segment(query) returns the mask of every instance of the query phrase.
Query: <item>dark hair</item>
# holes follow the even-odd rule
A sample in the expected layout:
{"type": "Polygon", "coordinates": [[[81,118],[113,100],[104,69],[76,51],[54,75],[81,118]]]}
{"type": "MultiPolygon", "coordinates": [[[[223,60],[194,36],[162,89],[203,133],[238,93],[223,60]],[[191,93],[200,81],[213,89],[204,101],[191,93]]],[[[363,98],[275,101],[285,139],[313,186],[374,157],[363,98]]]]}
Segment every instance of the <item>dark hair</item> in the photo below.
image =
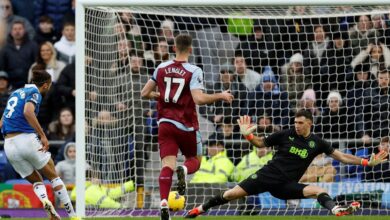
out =
{"type": "Polygon", "coordinates": [[[354,73],[363,72],[370,72],[370,64],[368,63],[363,63],[365,64],[360,64],[355,66],[354,71],[354,73]]]}
{"type": "Polygon", "coordinates": [[[185,34],[181,34],[176,37],[175,38],[175,44],[177,52],[187,52],[188,50],[192,45],[192,37],[189,35],[185,34]]]}
{"type": "Polygon", "coordinates": [[[63,29],[68,26],[72,26],[75,27],[75,23],[73,22],[64,22],[63,27],[63,29]]]}
{"type": "Polygon", "coordinates": [[[230,116],[224,116],[223,119],[223,124],[233,124],[233,118],[230,116]]]}
{"type": "Polygon", "coordinates": [[[313,123],[313,116],[311,112],[307,110],[303,109],[301,109],[297,111],[295,115],[295,117],[305,117],[307,119],[311,120],[313,123]]]}
{"type": "Polygon", "coordinates": [[[49,23],[53,24],[53,22],[52,18],[46,15],[42,15],[39,19],[39,23],[49,23]]]}
{"type": "Polygon", "coordinates": [[[25,22],[22,20],[16,20],[12,23],[12,27],[16,24],[21,24],[24,28],[25,26],[25,22]]]}
{"type": "Polygon", "coordinates": [[[44,83],[51,82],[51,75],[45,70],[40,69],[36,68],[33,68],[32,72],[32,76],[31,83],[35,84],[37,87],[41,87],[44,83]]]}
{"type": "Polygon", "coordinates": [[[380,141],[381,142],[389,142],[389,138],[387,135],[386,137],[382,137],[380,141]]]}

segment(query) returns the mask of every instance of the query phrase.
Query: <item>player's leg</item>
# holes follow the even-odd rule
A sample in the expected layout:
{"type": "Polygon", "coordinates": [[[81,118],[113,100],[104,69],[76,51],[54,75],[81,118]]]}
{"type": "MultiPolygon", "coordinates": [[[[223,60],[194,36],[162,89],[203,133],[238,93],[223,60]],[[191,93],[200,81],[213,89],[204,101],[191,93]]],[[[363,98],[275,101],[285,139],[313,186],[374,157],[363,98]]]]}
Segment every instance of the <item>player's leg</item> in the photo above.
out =
{"type": "Polygon", "coordinates": [[[177,185],[177,190],[180,195],[184,195],[186,190],[187,185],[186,180],[187,174],[192,174],[196,172],[200,167],[201,158],[202,154],[202,145],[201,136],[199,131],[188,132],[182,131],[182,135],[180,135],[179,142],[180,140],[179,147],[185,158],[184,164],[177,167],[176,171],[178,180],[177,185]]]}
{"type": "Polygon", "coordinates": [[[317,199],[320,204],[325,208],[329,210],[334,214],[337,216],[349,215],[356,211],[360,208],[360,203],[358,202],[353,202],[347,206],[340,206],[336,205],[336,204],[326,190],[318,186],[308,185],[303,190],[303,195],[307,198],[313,198],[317,199]]]}
{"type": "Polygon", "coordinates": [[[267,184],[261,176],[261,170],[259,170],[254,174],[253,174],[246,179],[241,182],[233,188],[226,191],[219,195],[215,196],[207,201],[207,202],[189,211],[185,217],[186,218],[194,218],[203,213],[207,211],[212,207],[225,204],[232,200],[233,200],[245,197],[245,196],[258,194],[266,191],[266,186],[267,184]]]}
{"type": "Polygon", "coordinates": [[[55,194],[64,205],[65,209],[67,213],[70,217],[76,217],[76,215],[74,211],[73,206],[70,199],[67,191],[65,185],[62,180],[58,175],[55,170],[54,161],[50,158],[46,165],[43,166],[40,170],[44,176],[50,180],[53,189],[55,194]]]}
{"type": "Polygon", "coordinates": [[[160,157],[162,161],[162,167],[159,178],[160,196],[161,201],[160,204],[160,215],[162,220],[169,220],[170,218],[169,214],[168,199],[169,194],[172,183],[172,178],[176,165],[176,161],[178,150],[179,149],[178,144],[176,140],[180,135],[176,126],[170,123],[164,122],[166,123],[160,123],[159,128],[158,139],[160,151],[160,157]]]}
{"type": "Polygon", "coordinates": [[[242,198],[248,195],[248,194],[241,186],[237,185],[233,188],[228,190],[221,193],[221,194],[217,195],[210,199],[205,203],[191,210],[186,214],[185,218],[194,218],[205,212],[207,212],[210,208],[228,203],[230,201],[237,199],[242,198]]]}

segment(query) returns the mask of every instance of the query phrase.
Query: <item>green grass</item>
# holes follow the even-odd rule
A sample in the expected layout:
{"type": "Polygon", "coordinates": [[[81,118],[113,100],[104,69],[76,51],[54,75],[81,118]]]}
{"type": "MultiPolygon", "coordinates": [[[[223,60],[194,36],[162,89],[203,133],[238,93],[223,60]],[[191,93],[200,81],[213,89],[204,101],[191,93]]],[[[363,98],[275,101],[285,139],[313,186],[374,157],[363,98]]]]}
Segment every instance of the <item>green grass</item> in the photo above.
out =
{"type": "MultiPolygon", "coordinates": [[[[390,216],[345,216],[341,217],[329,216],[201,216],[195,219],[204,220],[242,220],[251,219],[282,220],[287,220],[285,219],[292,220],[331,220],[335,219],[340,220],[368,220],[366,219],[375,220],[388,220],[390,216]]],[[[130,219],[139,220],[159,220],[159,217],[122,217],[118,218],[113,217],[109,218],[86,218],[86,220],[92,219],[101,220],[126,220],[130,219]]],[[[184,220],[184,218],[180,217],[173,217],[172,220],[184,220]]],[[[47,220],[47,218],[34,218],[31,220],[47,220]]],[[[23,220],[27,218],[25,218],[13,218],[9,220],[23,220]]],[[[64,218],[61,220],[68,220],[70,219],[64,218]]]]}

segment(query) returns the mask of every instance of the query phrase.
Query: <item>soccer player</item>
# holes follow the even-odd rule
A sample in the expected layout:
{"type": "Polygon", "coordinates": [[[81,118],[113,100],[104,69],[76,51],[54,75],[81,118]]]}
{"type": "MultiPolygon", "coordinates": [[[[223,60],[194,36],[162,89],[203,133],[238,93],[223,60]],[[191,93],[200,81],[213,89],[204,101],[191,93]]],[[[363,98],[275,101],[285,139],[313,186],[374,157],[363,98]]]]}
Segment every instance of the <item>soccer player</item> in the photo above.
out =
{"type": "Polygon", "coordinates": [[[36,117],[39,111],[39,107],[42,100],[42,96],[48,92],[51,86],[51,75],[43,70],[39,71],[35,70],[30,84],[26,84],[24,88],[18,89],[11,94],[8,100],[7,105],[2,117],[0,125],[5,139],[4,147],[6,156],[13,167],[21,176],[33,184],[33,191],[42,203],[45,210],[51,220],[59,220],[60,218],[51,202],[49,201],[46,190],[42,177],[38,171],[40,171],[45,177],[49,179],[56,195],[64,205],[67,212],[71,219],[80,219],[75,216],[73,207],[65,186],[62,180],[57,174],[55,170],[54,163],[49,152],[47,152],[49,148],[49,144],[45,134],[36,117]]]}
{"type": "Polygon", "coordinates": [[[374,166],[385,161],[387,153],[383,151],[375,155],[373,154],[369,160],[360,158],[352,155],[343,153],[331,147],[331,145],[314,134],[311,133],[311,128],[313,121],[313,116],[308,110],[299,110],[295,115],[295,128],[280,131],[271,135],[266,138],[253,136],[252,132],[256,129],[256,125],[251,123],[249,116],[242,116],[238,121],[241,134],[245,136],[250,143],[259,148],[274,146],[277,150],[272,160],[266,165],[234,187],[210,199],[205,203],[191,210],[187,213],[186,218],[194,218],[207,211],[212,207],[227,203],[232,200],[241,198],[250,195],[266,192],[270,192],[274,197],[285,200],[291,199],[312,198],[316,198],[321,205],[332,212],[335,216],[341,216],[350,214],[356,211],[361,205],[357,202],[353,202],[347,206],[337,206],[325,189],[318,186],[302,184],[298,182],[314,158],[321,153],[325,153],[335,159],[344,163],[367,166],[374,166]]]}
{"type": "Polygon", "coordinates": [[[186,187],[186,175],[196,172],[200,166],[200,157],[202,153],[200,135],[196,109],[196,105],[210,104],[222,100],[231,104],[233,97],[228,90],[221,93],[209,94],[203,93],[203,73],[202,69],[192,64],[188,63],[188,58],[192,51],[192,36],[180,34],[176,37],[174,48],[176,55],[174,60],[161,63],[154,72],[153,76],[146,84],[141,92],[142,97],[152,99],[158,100],[157,110],[159,127],[158,130],[158,139],[160,151],[160,156],[162,160],[162,167],[159,178],[160,194],[161,220],[170,220],[167,200],[171,186],[173,173],[175,169],[178,150],[180,149],[185,158],[184,165],[176,167],[176,171],[178,179],[177,188],[179,194],[184,196],[186,187]],[[158,86],[158,92],[155,91],[158,86]]]}

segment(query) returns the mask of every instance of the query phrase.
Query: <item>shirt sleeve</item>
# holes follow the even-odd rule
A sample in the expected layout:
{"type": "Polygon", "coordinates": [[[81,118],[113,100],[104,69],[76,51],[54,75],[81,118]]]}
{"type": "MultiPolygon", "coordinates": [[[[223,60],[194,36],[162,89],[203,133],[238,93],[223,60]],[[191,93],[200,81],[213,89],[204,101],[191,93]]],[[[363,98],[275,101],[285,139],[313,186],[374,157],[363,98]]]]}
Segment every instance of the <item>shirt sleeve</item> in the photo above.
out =
{"type": "Polygon", "coordinates": [[[39,105],[41,100],[41,96],[38,91],[34,91],[30,93],[29,93],[26,98],[25,100],[26,104],[27,102],[31,102],[35,104],[35,105],[39,105]]]}
{"type": "Polygon", "coordinates": [[[199,68],[193,72],[192,77],[190,83],[190,90],[196,89],[200,89],[204,90],[203,79],[203,71],[199,68]]]}
{"type": "Polygon", "coordinates": [[[332,147],[330,143],[322,139],[320,139],[320,143],[319,143],[322,150],[322,152],[323,152],[327,155],[329,155],[333,153],[335,149],[332,147]]]}
{"type": "Polygon", "coordinates": [[[275,133],[274,133],[264,139],[264,143],[266,147],[270,147],[279,145],[285,136],[286,131],[280,131],[275,133]]]}
{"type": "Polygon", "coordinates": [[[159,68],[160,67],[158,67],[154,70],[153,75],[151,79],[156,82],[157,82],[157,75],[159,68]]]}

